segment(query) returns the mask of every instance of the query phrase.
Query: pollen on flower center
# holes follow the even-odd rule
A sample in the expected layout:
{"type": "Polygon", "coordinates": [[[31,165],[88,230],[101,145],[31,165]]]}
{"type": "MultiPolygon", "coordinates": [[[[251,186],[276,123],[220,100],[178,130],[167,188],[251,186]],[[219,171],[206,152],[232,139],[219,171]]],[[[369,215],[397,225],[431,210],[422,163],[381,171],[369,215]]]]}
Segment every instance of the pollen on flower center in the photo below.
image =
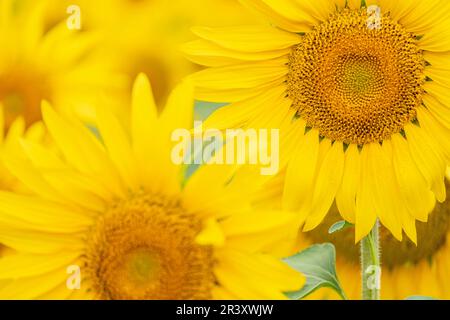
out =
{"type": "Polygon", "coordinates": [[[423,92],[422,85],[425,80],[423,73],[424,65],[423,55],[416,44],[417,38],[387,16],[381,17],[381,28],[368,28],[366,10],[346,10],[332,15],[329,20],[319,25],[312,31],[304,35],[302,41],[292,49],[289,60],[289,71],[287,79],[287,92],[299,116],[306,120],[308,126],[317,128],[322,136],[347,143],[362,144],[381,141],[402,130],[405,124],[416,118],[416,108],[422,103],[421,96],[423,92]]]}
{"type": "Polygon", "coordinates": [[[127,200],[119,202],[98,219],[89,238],[85,261],[89,278],[92,282],[93,289],[100,299],[211,299],[211,291],[214,284],[213,267],[214,261],[211,247],[196,244],[195,239],[202,227],[201,221],[193,215],[186,213],[177,200],[168,199],[155,194],[139,194],[127,200]]]}

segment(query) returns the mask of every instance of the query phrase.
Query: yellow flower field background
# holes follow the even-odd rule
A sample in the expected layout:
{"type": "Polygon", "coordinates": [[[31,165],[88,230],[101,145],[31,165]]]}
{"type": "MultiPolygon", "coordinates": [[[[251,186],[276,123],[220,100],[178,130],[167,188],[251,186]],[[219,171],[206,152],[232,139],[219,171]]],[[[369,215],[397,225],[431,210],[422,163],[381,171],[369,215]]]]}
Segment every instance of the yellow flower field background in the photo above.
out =
{"type": "Polygon", "coordinates": [[[447,198],[450,155],[450,9],[449,1],[321,0],[0,0],[0,299],[252,299],[450,299],[450,202],[447,198]],[[241,157],[239,146],[233,149],[229,140],[201,163],[185,154],[197,145],[195,124],[217,135],[233,130],[255,134],[259,142],[241,157]],[[265,175],[261,163],[249,163],[254,157],[270,156],[276,174],[265,175]],[[175,162],[174,136],[187,139],[189,146],[175,162]],[[232,162],[218,161],[233,150],[232,162]]]}

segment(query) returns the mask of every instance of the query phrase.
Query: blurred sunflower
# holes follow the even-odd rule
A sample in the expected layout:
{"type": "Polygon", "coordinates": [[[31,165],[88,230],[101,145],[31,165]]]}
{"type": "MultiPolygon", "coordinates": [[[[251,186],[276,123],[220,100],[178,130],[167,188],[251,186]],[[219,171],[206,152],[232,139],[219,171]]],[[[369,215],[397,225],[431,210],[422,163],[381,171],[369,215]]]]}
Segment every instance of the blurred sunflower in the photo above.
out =
{"type": "MultiPolygon", "coordinates": [[[[237,0],[101,0],[94,1],[84,0],[52,0],[52,10],[47,13],[47,19],[51,24],[66,15],[66,8],[74,4],[80,6],[83,30],[88,30],[100,32],[103,38],[102,50],[97,53],[99,57],[105,59],[111,59],[117,71],[129,75],[129,87],[131,87],[132,81],[141,72],[146,74],[150,79],[155,90],[155,99],[159,107],[163,106],[166,99],[171,90],[182,78],[200,68],[186,59],[179,49],[181,44],[193,38],[189,30],[192,26],[201,24],[214,25],[223,25],[257,23],[260,19],[251,17],[239,4],[237,0]]],[[[127,87],[125,94],[130,92],[127,87]]]]}
{"type": "Polygon", "coordinates": [[[199,27],[192,29],[201,39],[187,44],[184,50],[193,61],[210,67],[191,76],[197,85],[196,98],[209,101],[232,103],[213,114],[207,126],[219,128],[236,127],[278,127],[281,131],[280,153],[287,165],[283,202],[284,208],[298,210],[306,232],[314,228],[324,219],[335,198],[341,216],[356,225],[356,242],[369,233],[377,218],[400,240],[404,231],[412,241],[416,242],[415,220],[426,221],[434,200],[445,201],[444,176],[450,153],[450,67],[450,2],[441,0],[414,1],[262,0],[241,0],[244,4],[255,9],[267,17],[273,25],[213,28],[199,27]]]}
{"type": "Polygon", "coordinates": [[[66,112],[75,112],[87,118],[92,117],[92,105],[105,97],[109,97],[119,91],[127,84],[122,77],[113,73],[111,66],[105,59],[95,59],[90,55],[98,42],[98,34],[69,30],[66,24],[66,20],[61,20],[55,25],[50,26],[46,25],[46,11],[50,2],[46,0],[30,1],[8,0],[0,0],[0,45],[2,49],[0,53],[0,101],[4,106],[4,113],[6,128],[10,127],[13,122],[18,116],[23,116],[27,127],[40,119],[40,103],[44,99],[56,104],[66,112]]]}
{"type": "MultiPolygon", "coordinates": [[[[450,299],[450,200],[447,199],[443,204],[438,203],[432,212],[427,223],[418,222],[417,227],[418,242],[417,246],[408,239],[399,242],[394,239],[387,229],[382,228],[380,238],[382,250],[382,276],[381,299],[403,299],[416,295],[427,296],[439,299],[450,299]]],[[[346,230],[330,235],[327,230],[334,223],[341,219],[337,209],[334,205],[324,222],[314,230],[300,234],[299,246],[303,248],[315,243],[331,242],[336,246],[337,254],[337,270],[344,289],[350,299],[360,299],[361,287],[359,255],[359,246],[352,246],[352,234],[346,230]]],[[[314,298],[340,299],[339,297],[329,290],[321,290],[314,294],[314,298]]],[[[447,193],[450,185],[446,183],[447,193]]]]}
{"type": "Polygon", "coordinates": [[[0,278],[9,282],[0,289],[0,298],[23,298],[176,299],[242,298],[251,299],[284,299],[283,292],[298,289],[304,282],[303,277],[276,258],[259,252],[284,235],[294,216],[288,214],[251,211],[247,189],[229,179],[229,173],[222,167],[207,166],[198,170],[181,189],[181,168],[172,163],[170,135],[174,129],[188,128],[192,125],[193,95],[191,86],[183,83],[172,93],[163,112],[158,116],[147,77],[140,75],[134,84],[130,132],[125,131],[116,117],[109,110],[98,108],[98,126],[103,144],[84,126],[72,119],[61,117],[46,103],[43,107],[43,117],[47,128],[65,160],[36,143],[22,142],[28,159],[6,158],[6,165],[21,181],[35,192],[31,197],[0,191],[0,227],[3,242],[19,252],[0,259],[0,278]],[[72,291],[67,288],[68,275],[66,271],[69,266],[79,266],[81,270],[81,289],[72,291]]]}

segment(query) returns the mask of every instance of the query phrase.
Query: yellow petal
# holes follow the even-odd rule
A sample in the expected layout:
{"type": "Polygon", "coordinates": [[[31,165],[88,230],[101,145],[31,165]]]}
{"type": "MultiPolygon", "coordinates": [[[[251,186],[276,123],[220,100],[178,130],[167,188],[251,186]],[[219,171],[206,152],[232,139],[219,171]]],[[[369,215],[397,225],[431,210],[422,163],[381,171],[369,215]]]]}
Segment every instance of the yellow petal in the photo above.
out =
{"type": "Polygon", "coordinates": [[[139,145],[140,140],[152,133],[151,129],[157,117],[157,109],[154,100],[151,85],[146,75],[142,73],[139,74],[134,83],[132,93],[132,113],[131,117],[132,129],[132,140],[134,144],[139,145]]]}
{"type": "Polygon", "coordinates": [[[426,222],[429,214],[434,206],[434,197],[429,188],[426,181],[411,157],[407,142],[401,135],[397,134],[392,136],[393,162],[395,172],[401,196],[405,199],[405,204],[411,214],[421,221],[426,222]]]}
{"type": "MultiPolygon", "coordinates": [[[[271,292],[267,293],[268,290],[254,284],[253,283],[249,284],[243,277],[239,275],[232,269],[228,266],[223,266],[219,265],[214,269],[215,276],[219,284],[222,286],[233,295],[241,299],[257,300],[264,299],[274,299],[274,294],[271,292]]],[[[276,298],[281,299],[279,293],[275,293],[276,298]]]]}
{"type": "Polygon", "coordinates": [[[361,165],[361,171],[356,200],[355,238],[355,242],[358,242],[370,232],[376,221],[377,215],[373,201],[373,187],[374,175],[377,175],[370,166],[370,157],[371,153],[369,149],[372,144],[368,144],[363,147],[360,157],[361,165]]]}
{"type": "Polygon", "coordinates": [[[425,95],[424,94],[423,99],[424,104],[429,111],[434,117],[437,120],[443,125],[447,128],[449,128],[450,130],[450,108],[440,102],[435,98],[429,95],[425,95]]]}
{"type": "MultiPolygon", "coordinates": [[[[262,62],[245,63],[236,65],[213,68],[205,69],[194,74],[189,77],[195,84],[196,86],[207,89],[215,89],[220,90],[254,88],[282,78],[288,73],[288,69],[286,65],[287,59],[281,58],[262,62]]],[[[229,101],[221,101],[225,103],[229,101]]]]}
{"type": "MultiPolygon", "coordinates": [[[[288,121],[292,121],[295,115],[292,109],[292,101],[285,97],[283,93],[280,93],[278,97],[273,97],[272,99],[268,99],[261,107],[259,112],[247,122],[247,128],[260,128],[269,130],[274,129],[280,130],[282,128],[282,124],[288,121]],[[273,112],[274,108],[278,112],[273,112]]],[[[270,145],[270,142],[267,143],[270,145]]]]}
{"type": "Polygon", "coordinates": [[[78,291],[83,289],[69,289],[66,282],[64,282],[59,285],[49,290],[44,293],[38,295],[35,299],[38,300],[68,300],[73,293],[74,291],[78,291]]]}
{"type": "Polygon", "coordinates": [[[275,87],[281,87],[285,88],[285,76],[280,78],[255,87],[246,88],[228,89],[215,89],[199,87],[196,87],[195,92],[195,97],[197,100],[213,102],[220,103],[226,103],[239,102],[239,101],[255,97],[262,94],[268,90],[275,87]]]}
{"type": "Polygon", "coordinates": [[[105,199],[105,191],[100,188],[96,181],[85,177],[81,173],[68,170],[60,170],[62,171],[54,170],[46,170],[42,173],[42,177],[56,190],[62,195],[58,201],[66,201],[76,205],[84,212],[82,213],[88,216],[95,216],[100,212],[104,212],[106,204],[113,199],[109,194],[105,199]]]}
{"type": "Polygon", "coordinates": [[[41,120],[30,125],[25,133],[24,138],[30,141],[36,142],[38,143],[43,142],[46,136],[46,129],[44,124],[41,120]]]}
{"type": "Polygon", "coordinates": [[[397,208],[398,198],[398,190],[395,179],[395,174],[392,165],[392,148],[389,140],[384,141],[382,146],[377,143],[371,143],[369,150],[369,154],[372,172],[372,191],[374,208],[382,224],[400,241],[402,240],[402,226],[399,220],[397,208]]]}
{"type": "Polygon", "coordinates": [[[450,162],[450,139],[447,138],[450,136],[450,129],[446,128],[438,121],[436,119],[427,109],[423,108],[419,108],[417,111],[417,117],[421,125],[431,138],[433,136],[434,146],[444,157],[447,162],[450,162]]]}
{"type": "Polygon", "coordinates": [[[255,254],[251,255],[245,254],[236,250],[224,250],[225,254],[221,255],[221,263],[229,265],[246,273],[248,272],[249,276],[254,277],[255,280],[262,279],[265,286],[284,292],[298,290],[302,287],[305,282],[305,279],[303,275],[290,267],[285,263],[269,255],[261,254],[255,254]]]}
{"type": "Polygon", "coordinates": [[[45,22],[45,14],[48,9],[48,5],[47,1],[43,1],[39,2],[35,2],[25,13],[21,22],[21,27],[19,30],[20,36],[27,41],[21,41],[19,44],[22,54],[30,55],[34,53],[42,36],[44,32],[45,22]]]}
{"type": "Polygon", "coordinates": [[[22,228],[33,228],[31,229],[53,232],[67,232],[71,233],[75,232],[84,231],[92,225],[92,219],[72,208],[54,203],[44,200],[27,196],[17,195],[6,192],[0,192],[0,222],[22,228]]]}
{"type": "Polygon", "coordinates": [[[8,226],[4,227],[0,227],[0,242],[8,247],[21,252],[35,254],[48,254],[60,252],[67,249],[78,250],[83,250],[85,245],[80,234],[66,234],[43,232],[36,231],[28,229],[19,229],[8,226]]]}
{"type": "Polygon", "coordinates": [[[203,245],[223,246],[225,242],[225,236],[221,227],[215,219],[208,219],[205,224],[204,228],[197,236],[195,240],[198,244],[203,245]]]}
{"type": "Polygon", "coordinates": [[[237,297],[227,290],[221,287],[217,286],[212,289],[213,300],[237,300],[237,297]]]}
{"type": "Polygon", "coordinates": [[[10,126],[5,138],[5,145],[17,143],[17,139],[23,136],[23,135],[25,131],[25,123],[24,118],[20,116],[14,120],[10,126]]]}
{"type": "Polygon", "coordinates": [[[360,156],[357,145],[351,144],[346,151],[344,169],[341,186],[336,195],[336,203],[339,211],[343,218],[351,223],[355,223],[355,209],[356,203],[355,203],[358,186],[360,179],[360,171],[361,163],[359,158],[360,156]]]}
{"type": "Polygon", "coordinates": [[[134,84],[132,101],[132,143],[135,154],[142,185],[155,191],[164,191],[170,193],[178,192],[180,183],[171,160],[168,148],[168,144],[170,137],[167,132],[161,131],[161,121],[158,122],[157,111],[152,94],[150,84],[147,78],[144,74],[140,74],[134,84]]]}
{"type": "Polygon", "coordinates": [[[394,20],[399,20],[403,18],[413,10],[415,4],[416,5],[417,5],[417,1],[406,0],[402,1],[379,0],[378,1],[379,5],[382,11],[382,13],[387,13],[389,12],[391,16],[394,20]]]}
{"type": "Polygon", "coordinates": [[[448,14],[448,7],[446,1],[435,0],[431,0],[427,2],[419,1],[401,1],[397,6],[404,9],[404,15],[399,19],[401,24],[409,31],[414,32],[417,34],[426,34],[443,20],[448,14]],[[441,8],[439,11],[434,10],[437,6],[441,8]]]}
{"type": "Polygon", "coordinates": [[[289,162],[286,174],[285,188],[283,194],[283,206],[285,209],[292,210],[298,209],[307,202],[311,195],[319,151],[319,141],[318,132],[314,129],[312,129],[303,137],[296,150],[289,162]]]}
{"type": "Polygon", "coordinates": [[[192,30],[195,34],[204,39],[212,42],[226,49],[244,52],[259,52],[280,50],[289,48],[297,44],[301,41],[301,37],[296,34],[283,31],[270,26],[260,25],[256,25],[254,26],[224,27],[217,28],[199,27],[192,28],[192,30]]]}
{"type": "Polygon", "coordinates": [[[220,223],[227,237],[263,232],[270,233],[270,230],[280,227],[287,227],[295,221],[295,214],[282,211],[263,211],[255,210],[247,213],[231,216],[220,223]]]}
{"type": "Polygon", "coordinates": [[[446,88],[450,87],[450,81],[449,77],[450,75],[450,71],[448,70],[444,67],[440,67],[433,65],[429,65],[431,66],[427,66],[425,70],[425,74],[427,77],[432,79],[432,81],[428,81],[428,82],[433,82],[427,84],[428,85],[432,85],[434,83],[437,83],[446,88]]]}
{"type": "Polygon", "coordinates": [[[7,299],[28,300],[35,299],[39,296],[53,289],[62,283],[66,284],[68,275],[66,271],[67,266],[47,273],[32,277],[20,278],[15,280],[9,281],[7,285],[0,287],[0,299],[7,299]]]}
{"type": "Polygon", "coordinates": [[[450,70],[450,66],[448,64],[448,54],[444,53],[431,52],[426,51],[422,54],[424,54],[424,59],[430,64],[426,69],[426,71],[430,70],[437,70],[448,71],[450,70]]]}
{"type": "Polygon", "coordinates": [[[61,194],[48,183],[36,169],[31,166],[31,164],[23,159],[9,155],[6,155],[3,160],[5,165],[12,174],[27,187],[38,195],[46,199],[60,201],[65,198],[64,195],[61,194]]]}
{"type": "Polygon", "coordinates": [[[207,40],[200,39],[200,40],[193,41],[183,45],[182,50],[187,55],[190,60],[196,63],[212,67],[217,67],[240,63],[247,61],[259,61],[268,60],[281,57],[290,53],[291,49],[289,48],[278,50],[258,52],[244,52],[227,49],[207,40]]]}
{"type": "Polygon", "coordinates": [[[324,218],[328,212],[333,202],[337,192],[341,184],[344,167],[344,152],[342,143],[336,141],[326,155],[320,168],[314,187],[311,214],[307,219],[303,231],[309,231],[315,228],[324,218]]]}
{"type": "Polygon", "coordinates": [[[136,169],[136,164],[130,143],[130,139],[117,119],[109,112],[101,108],[97,108],[97,120],[102,139],[112,161],[120,173],[121,176],[131,190],[135,190],[138,186],[138,179],[136,169]]]}
{"type": "Polygon", "coordinates": [[[204,128],[214,128],[220,130],[230,128],[238,128],[244,126],[251,118],[255,118],[264,104],[272,105],[284,98],[285,92],[285,88],[281,86],[276,86],[278,87],[268,89],[264,92],[253,97],[242,101],[236,102],[220,108],[207,118],[204,124],[204,128]]]}
{"type": "Polygon", "coordinates": [[[54,141],[65,157],[66,161],[72,165],[81,172],[94,177],[106,188],[116,195],[124,195],[124,190],[117,172],[113,166],[104,149],[100,143],[88,129],[80,123],[67,121],[55,113],[55,112],[45,100],[42,105],[42,110],[44,121],[54,141]]]}
{"type": "Polygon", "coordinates": [[[440,7],[439,11],[434,10],[435,6],[429,3],[418,2],[420,7],[420,3],[429,10],[421,10],[421,7],[417,8],[417,17],[421,17],[421,22],[414,22],[412,31],[424,35],[418,42],[419,47],[425,50],[437,52],[446,52],[450,50],[450,43],[449,38],[450,32],[448,28],[450,21],[448,14],[450,7],[448,2],[435,0],[436,6],[440,7]]]}
{"type": "Polygon", "coordinates": [[[11,279],[34,276],[46,273],[64,266],[68,266],[81,254],[78,252],[71,252],[66,252],[53,255],[44,255],[22,254],[15,254],[4,257],[0,260],[0,279],[11,279]]]}
{"type": "MultiPolygon", "coordinates": [[[[285,30],[290,31],[295,33],[306,32],[310,30],[310,26],[305,22],[300,20],[302,16],[303,18],[304,12],[296,16],[291,15],[299,12],[298,9],[293,12],[288,13],[289,10],[282,10],[282,12],[277,11],[270,5],[264,1],[256,0],[240,0],[241,3],[254,10],[262,14],[264,18],[268,19],[277,26],[285,30]]],[[[286,5],[286,0],[282,2],[286,5]]],[[[292,3],[291,5],[288,7],[292,7],[292,3]]]]}
{"type": "Polygon", "coordinates": [[[146,151],[150,146],[148,142],[155,138],[155,130],[157,115],[157,109],[154,100],[150,83],[147,77],[143,74],[139,74],[134,84],[132,92],[132,101],[131,124],[131,133],[133,148],[136,154],[140,159],[140,161],[145,162],[149,157],[146,151]]]}
{"type": "Polygon", "coordinates": [[[336,11],[336,5],[335,1],[323,0],[310,1],[308,0],[297,0],[295,4],[302,12],[306,13],[317,21],[323,21],[327,20],[332,13],[336,11]]]}
{"type": "Polygon", "coordinates": [[[422,128],[418,128],[415,124],[406,124],[405,129],[409,148],[412,157],[427,182],[429,187],[431,187],[436,196],[437,200],[441,202],[445,200],[445,189],[443,175],[445,171],[446,167],[444,160],[435,151],[431,146],[432,142],[430,138],[426,134],[422,128]]]}
{"type": "Polygon", "coordinates": [[[439,83],[432,81],[427,81],[423,86],[427,93],[433,97],[442,104],[446,106],[447,107],[447,109],[450,104],[450,95],[448,91],[448,88],[444,86],[439,83]]]}
{"type": "Polygon", "coordinates": [[[193,84],[186,80],[173,90],[169,97],[166,105],[161,115],[161,120],[163,123],[163,131],[169,135],[176,129],[180,129],[184,128],[189,129],[193,127],[194,101],[194,91],[193,84]]]}

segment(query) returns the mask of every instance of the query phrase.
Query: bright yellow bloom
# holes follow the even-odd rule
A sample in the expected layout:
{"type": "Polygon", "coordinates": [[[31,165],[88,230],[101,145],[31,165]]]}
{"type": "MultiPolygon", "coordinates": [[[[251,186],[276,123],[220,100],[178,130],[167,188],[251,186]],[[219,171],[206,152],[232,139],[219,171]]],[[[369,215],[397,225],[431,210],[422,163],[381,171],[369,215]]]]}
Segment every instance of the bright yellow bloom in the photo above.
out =
{"type": "Polygon", "coordinates": [[[0,101],[4,106],[6,127],[8,128],[18,116],[23,116],[28,126],[40,119],[40,106],[41,100],[46,99],[59,106],[65,113],[74,111],[87,118],[92,117],[93,104],[110,97],[126,85],[122,78],[112,73],[111,66],[101,59],[95,59],[91,54],[98,40],[98,35],[87,32],[79,32],[68,28],[65,20],[59,20],[57,24],[50,26],[46,25],[46,11],[49,7],[47,0],[28,1],[10,0],[0,0],[0,76],[0,101]]]}
{"type": "MultiPolygon", "coordinates": [[[[83,30],[97,31],[102,34],[102,51],[98,54],[101,58],[111,60],[115,64],[115,69],[129,75],[129,87],[138,73],[143,72],[149,77],[155,90],[155,98],[158,105],[162,105],[173,87],[185,76],[199,70],[198,66],[187,60],[179,49],[181,44],[192,39],[192,35],[189,30],[192,26],[201,24],[214,25],[256,23],[260,19],[253,18],[239,5],[237,0],[142,0],[138,1],[122,0],[52,0],[52,10],[48,14],[48,20],[52,21],[68,16],[65,9],[71,5],[78,5],[81,11],[82,25],[83,30]]],[[[124,92],[129,93],[130,89],[124,92]]]]}
{"type": "Polygon", "coordinates": [[[377,5],[379,9],[360,7],[362,1],[304,0],[241,0],[245,4],[256,9],[270,20],[270,26],[208,28],[200,27],[193,30],[201,39],[186,45],[185,50],[193,61],[212,67],[191,76],[197,85],[196,98],[211,101],[232,103],[213,114],[209,121],[210,127],[279,127],[281,139],[280,151],[287,168],[283,198],[284,208],[298,210],[306,232],[315,228],[324,218],[334,201],[345,219],[356,224],[356,241],[368,234],[378,217],[397,239],[402,239],[403,231],[416,243],[416,220],[425,222],[436,198],[441,202],[445,200],[444,174],[450,155],[450,74],[448,66],[450,61],[450,3],[442,0],[422,1],[367,1],[367,5],[377,5]]]}
{"type": "Polygon", "coordinates": [[[6,163],[9,170],[35,193],[29,197],[0,191],[0,241],[19,252],[0,259],[0,279],[8,282],[0,290],[0,298],[59,298],[140,299],[207,299],[212,298],[283,299],[282,292],[300,289],[304,281],[303,277],[278,259],[261,252],[283,237],[294,215],[270,212],[252,211],[250,201],[253,188],[229,177],[230,171],[223,167],[207,166],[199,169],[182,188],[182,169],[172,163],[170,135],[174,129],[188,128],[192,125],[193,101],[192,87],[186,83],[175,89],[162,113],[158,115],[147,78],[141,74],[135,82],[132,97],[130,133],[122,128],[119,120],[106,108],[97,109],[97,122],[103,144],[81,123],[58,115],[46,102],[43,107],[43,117],[47,128],[58,148],[58,152],[52,152],[35,143],[23,142],[26,159],[7,157],[6,163]],[[66,271],[81,269],[81,290],[70,290],[67,285],[72,284],[66,271]]]}
{"type": "MultiPolygon", "coordinates": [[[[382,228],[380,233],[382,264],[381,299],[403,299],[416,295],[427,296],[439,299],[450,299],[450,200],[447,199],[444,203],[436,205],[427,223],[419,222],[417,226],[418,242],[417,246],[406,238],[403,242],[397,242],[386,229],[382,228]]],[[[351,299],[359,299],[361,294],[361,282],[359,256],[359,245],[352,246],[352,236],[348,229],[331,235],[328,234],[328,228],[340,219],[339,214],[336,207],[332,207],[331,211],[323,223],[317,228],[309,232],[300,234],[299,248],[305,248],[314,243],[332,242],[336,246],[337,254],[337,273],[347,295],[351,299]]],[[[312,296],[318,299],[339,299],[339,297],[329,290],[320,290],[312,296]]],[[[447,183],[447,192],[449,191],[447,183]]]]}

